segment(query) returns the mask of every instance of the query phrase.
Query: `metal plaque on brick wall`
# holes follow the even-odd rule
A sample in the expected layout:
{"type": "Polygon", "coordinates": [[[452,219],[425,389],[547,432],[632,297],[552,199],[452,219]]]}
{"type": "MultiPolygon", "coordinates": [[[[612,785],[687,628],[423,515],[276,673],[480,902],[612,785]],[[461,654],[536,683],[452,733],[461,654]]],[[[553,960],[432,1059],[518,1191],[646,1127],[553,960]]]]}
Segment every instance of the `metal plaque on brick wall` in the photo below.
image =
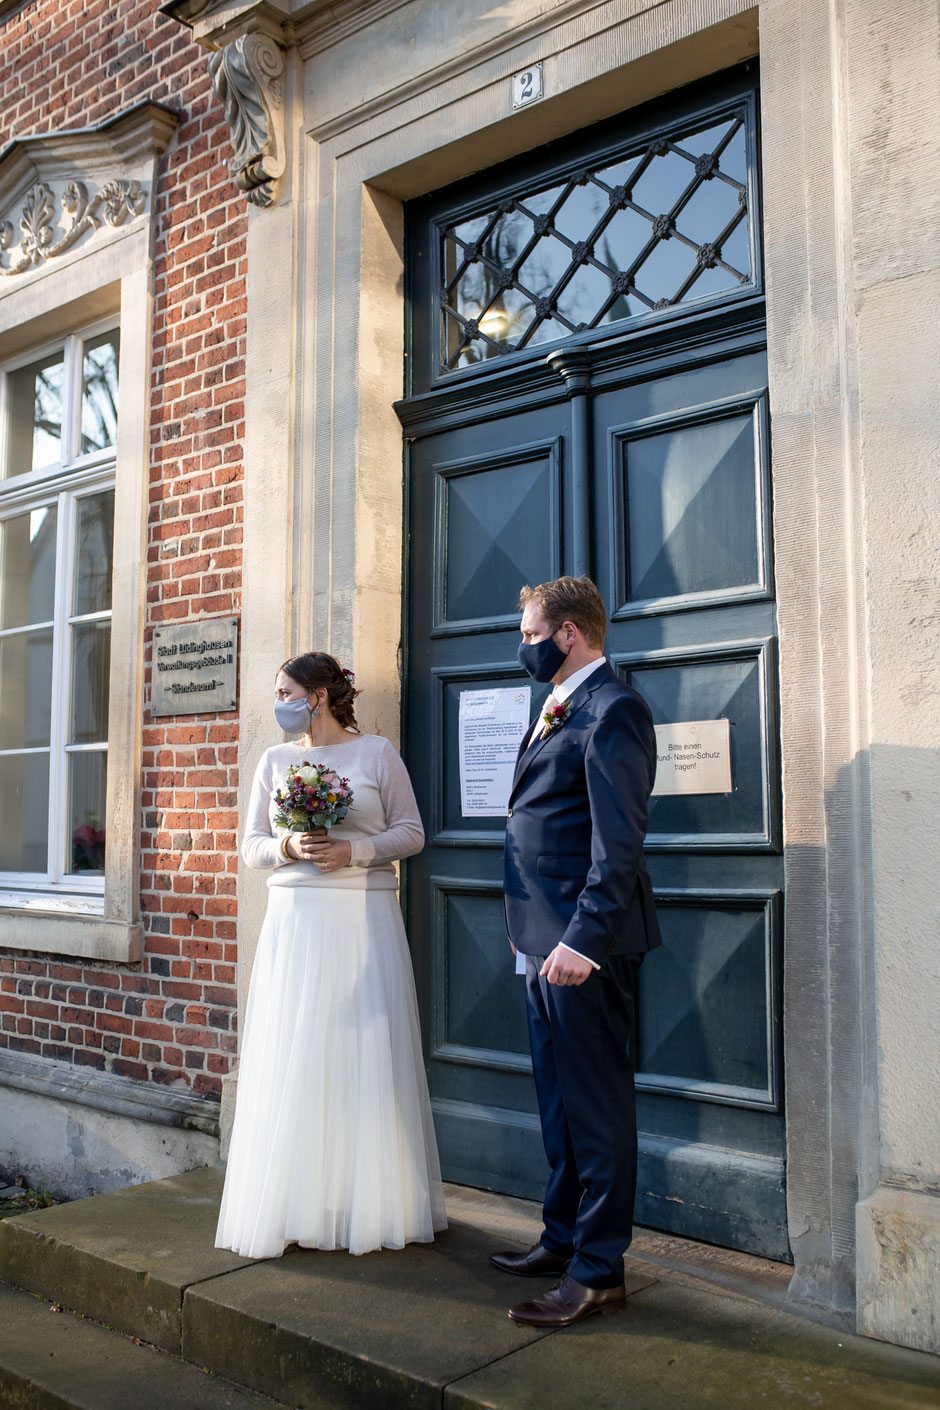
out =
{"type": "Polygon", "coordinates": [[[237,618],[227,617],[188,621],[154,628],[150,709],[153,716],[227,712],[235,709],[237,701],[237,618]]]}

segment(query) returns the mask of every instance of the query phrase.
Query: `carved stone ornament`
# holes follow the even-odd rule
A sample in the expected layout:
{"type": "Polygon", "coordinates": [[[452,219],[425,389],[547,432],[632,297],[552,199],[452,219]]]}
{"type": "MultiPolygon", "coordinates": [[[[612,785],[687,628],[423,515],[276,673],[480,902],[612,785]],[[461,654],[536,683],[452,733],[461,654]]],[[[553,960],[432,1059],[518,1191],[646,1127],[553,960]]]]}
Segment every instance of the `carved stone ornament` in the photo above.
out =
{"type": "Polygon", "coordinates": [[[283,87],[281,77],[284,67],[283,53],[278,44],[265,32],[250,32],[230,41],[210,55],[208,67],[214,89],[223,106],[232,134],[234,153],[230,169],[237,184],[253,205],[269,208],[274,202],[276,183],[285,168],[284,145],[283,87]]]}
{"type": "Polygon", "coordinates": [[[68,221],[67,228],[57,237],[57,201],[50,186],[39,180],[26,194],[19,220],[20,240],[9,264],[4,263],[4,256],[15,244],[15,230],[11,220],[0,221],[0,275],[7,276],[20,274],[70,250],[87,232],[96,230],[105,222],[115,228],[143,212],[147,199],[146,191],[137,180],[112,179],[106,182],[90,197],[86,183],[74,180],[67,184],[61,196],[62,222],[68,221]]]}

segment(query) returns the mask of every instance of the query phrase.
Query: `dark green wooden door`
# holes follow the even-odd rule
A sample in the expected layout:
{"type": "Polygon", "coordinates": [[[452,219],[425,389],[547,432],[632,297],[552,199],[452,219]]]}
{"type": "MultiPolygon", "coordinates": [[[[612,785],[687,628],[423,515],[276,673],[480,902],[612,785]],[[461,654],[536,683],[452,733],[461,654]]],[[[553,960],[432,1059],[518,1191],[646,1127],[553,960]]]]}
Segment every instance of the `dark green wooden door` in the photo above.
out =
{"type": "Polygon", "coordinates": [[[398,407],[407,434],[408,550],[404,748],[428,830],[428,847],[407,866],[406,895],[436,1123],[447,1178],[537,1198],[546,1176],[527,1050],[522,981],[514,976],[501,905],[502,821],[462,816],[459,781],[458,719],[461,691],[528,683],[516,661],[519,587],[568,572],[594,575],[609,611],[608,659],[646,697],[658,724],[728,720],[732,777],[731,792],[655,797],[651,804],[648,852],[665,942],[642,969],[636,1035],[641,1151],[637,1219],[649,1225],[776,1257],[787,1257],[779,1004],[781,887],[770,479],[758,211],[754,75],[740,72],[424,201],[409,211],[412,328],[410,396],[398,407]]]}

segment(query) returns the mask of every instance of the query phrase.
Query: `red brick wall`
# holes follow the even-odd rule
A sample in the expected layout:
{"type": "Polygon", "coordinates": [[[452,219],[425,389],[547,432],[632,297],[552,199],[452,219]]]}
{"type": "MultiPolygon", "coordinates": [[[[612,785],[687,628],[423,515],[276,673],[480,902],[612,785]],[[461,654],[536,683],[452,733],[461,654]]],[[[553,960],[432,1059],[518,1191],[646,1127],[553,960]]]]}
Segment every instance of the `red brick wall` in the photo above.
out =
{"type": "MultiPolygon", "coordinates": [[[[160,622],[240,613],[245,306],[245,204],[228,172],[229,132],[208,80],[205,54],[178,23],[160,14],[156,0],[31,0],[0,22],[0,150],[15,136],[99,124],[147,97],[180,111],[178,135],[160,163],[156,205],[155,294],[147,577],[146,671],[148,688],[152,630],[160,622]]],[[[0,1046],[214,1095],[235,1051],[235,976],[237,715],[144,719],[140,896],[145,932],[143,965],[122,966],[0,952],[0,1046]]]]}

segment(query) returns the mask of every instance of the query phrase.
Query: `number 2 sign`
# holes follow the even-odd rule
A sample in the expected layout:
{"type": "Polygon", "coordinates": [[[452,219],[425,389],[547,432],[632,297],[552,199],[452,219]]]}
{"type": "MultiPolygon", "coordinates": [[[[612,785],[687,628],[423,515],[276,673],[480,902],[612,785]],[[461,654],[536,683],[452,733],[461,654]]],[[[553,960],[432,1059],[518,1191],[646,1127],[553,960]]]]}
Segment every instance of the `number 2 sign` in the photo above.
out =
{"type": "Polygon", "coordinates": [[[540,60],[523,71],[514,75],[512,81],[512,93],[513,107],[517,109],[543,98],[542,65],[540,60]]]}

